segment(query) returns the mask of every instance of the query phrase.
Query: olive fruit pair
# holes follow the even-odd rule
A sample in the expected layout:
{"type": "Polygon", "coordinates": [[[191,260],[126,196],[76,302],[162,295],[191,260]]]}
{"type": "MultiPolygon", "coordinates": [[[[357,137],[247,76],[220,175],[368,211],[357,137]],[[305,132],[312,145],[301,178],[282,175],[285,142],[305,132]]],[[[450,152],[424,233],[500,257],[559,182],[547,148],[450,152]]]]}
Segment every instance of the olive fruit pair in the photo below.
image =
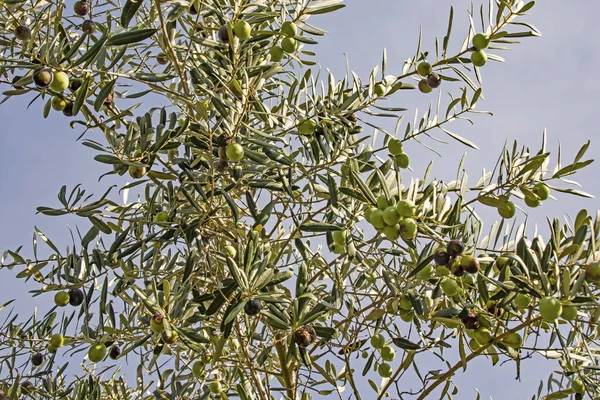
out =
{"type": "Polygon", "coordinates": [[[438,88],[441,84],[441,77],[436,72],[432,72],[425,78],[421,79],[418,85],[419,90],[423,93],[430,93],[434,89],[438,88]]]}
{"type": "MultiPolygon", "coordinates": [[[[242,40],[248,39],[251,35],[251,27],[249,23],[245,21],[241,20],[233,24],[232,30],[235,36],[242,40]]],[[[217,35],[220,40],[225,43],[229,43],[229,34],[227,25],[222,25],[219,29],[217,35]]]]}
{"type": "Polygon", "coordinates": [[[533,187],[530,191],[524,191],[524,196],[525,194],[524,200],[527,206],[533,208],[537,207],[541,205],[542,201],[548,199],[550,191],[548,187],[544,184],[540,182],[533,187]]]}
{"type": "Polygon", "coordinates": [[[84,292],[80,289],[73,289],[68,292],[63,291],[55,293],[54,301],[56,306],[63,307],[69,304],[73,306],[78,306],[82,304],[84,299],[84,292]]]}
{"type": "MultiPolygon", "coordinates": [[[[281,26],[280,32],[285,37],[281,41],[281,49],[286,53],[294,53],[298,48],[298,41],[294,38],[297,34],[297,27],[295,23],[291,21],[285,21],[281,26]]],[[[283,54],[280,55],[283,57],[283,54]]],[[[272,57],[273,62],[274,61],[272,57]]]]}
{"type": "Polygon", "coordinates": [[[410,160],[407,154],[403,150],[403,146],[401,141],[397,138],[393,138],[388,141],[388,150],[393,156],[399,168],[405,169],[409,167],[410,160]]]}
{"type": "Polygon", "coordinates": [[[483,50],[489,46],[490,41],[490,37],[482,33],[479,33],[473,36],[472,43],[475,50],[471,54],[471,60],[474,65],[478,67],[483,67],[486,63],[488,58],[486,53],[483,50]]]}

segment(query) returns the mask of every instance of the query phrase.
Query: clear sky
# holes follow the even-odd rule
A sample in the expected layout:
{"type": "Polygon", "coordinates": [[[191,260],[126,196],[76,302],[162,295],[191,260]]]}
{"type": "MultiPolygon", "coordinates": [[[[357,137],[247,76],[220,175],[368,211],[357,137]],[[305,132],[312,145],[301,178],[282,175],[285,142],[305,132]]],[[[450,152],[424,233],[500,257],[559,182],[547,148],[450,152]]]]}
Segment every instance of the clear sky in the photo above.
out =
{"type": "MultiPolygon", "coordinates": [[[[525,38],[521,44],[499,54],[506,59],[505,63],[490,62],[482,69],[485,99],[477,108],[494,112],[495,117],[477,117],[475,127],[465,123],[451,124],[450,129],[476,143],[481,150],[469,152],[467,168],[474,184],[483,168],[492,169],[502,144],[515,139],[537,151],[543,130],[547,128],[549,149],[554,152],[560,142],[564,161],[571,161],[581,145],[589,139],[593,140],[587,155],[591,157],[599,151],[595,121],[600,80],[597,70],[600,38],[597,34],[597,16],[600,11],[600,2],[538,1],[527,19],[543,33],[541,38],[525,38]]],[[[111,177],[97,183],[97,178],[108,170],[106,166],[92,161],[95,152],[75,141],[81,133],[80,128],[71,129],[62,113],[52,113],[47,120],[42,117],[43,102],[37,102],[26,110],[30,95],[12,99],[0,106],[2,133],[0,137],[0,219],[0,249],[14,249],[22,244],[26,254],[30,254],[33,226],[39,226],[62,250],[71,242],[67,224],[74,228],[77,219],[35,215],[36,206],[57,206],[56,194],[64,183],[70,189],[80,182],[89,193],[100,194],[111,184],[120,182],[111,177]]],[[[351,68],[366,81],[372,67],[381,62],[382,48],[387,48],[389,74],[400,74],[403,61],[414,54],[420,25],[423,29],[423,48],[434,52],[434,38],[445,35],[450,5],[455,9],[454,35],[450,47],[454,51],[460,47],[468,20],[466,10],[471,6],[469,1],[426,0],[410,2],[394,0],[349,1],[346,8],[333,14],[315,17],[310,22],[329,31],[329,36],[318,38],[320,44],[309,49],[318,53],[317,61],[341,79],[345,68],[344,53],[348,56],[351,68]]],[[[514,364],[492,369],[490,360],[482,359],[469,365],[469,371],[457,380],[462,390],[459,399],[473,399],[476,395],[466,389],[470,386],[479,388],[483,398],[519,399],[532,398],[541,379],[545,380],[556,363],[530,359],[522,363],[522,382],[516,382],[514,364]]],[[[434,175],[448,179],[454,176],[457,163],[465,150],[463,146],[435,144],[435,149],[443,153],[443,159],[415,143],[406,146],[416,176],[421,176],[430,159],[435,162],[434,175]]],[[[530,213],[530,218],[544,226],[546,217],[561,217],[566,213],[573,215],[585,207],[594,215],[598,207],[598,200],[558,195],[558,201],[547,201],[539,208],[530,213]]],[[[10,279],[14,274],[3,270],[0,274],[0,304],[10,298],[20,297],[19,307],[25,315],[48,299],[26,300],[25,286],[10,279]]],[[[408,108],[406,119],[413,120],[415,105],[421,112],[437,97],[403,92],[388,101],[389,105],[408,108]]],[[[599,165],[593,164],[574,178],[584,190],[599,197],[599,165]]],[[[444,82],[443,89],[451,90],[452,84],[444,82]]],[[[494,218],[495,213],[483,214],[494,218]]]]}

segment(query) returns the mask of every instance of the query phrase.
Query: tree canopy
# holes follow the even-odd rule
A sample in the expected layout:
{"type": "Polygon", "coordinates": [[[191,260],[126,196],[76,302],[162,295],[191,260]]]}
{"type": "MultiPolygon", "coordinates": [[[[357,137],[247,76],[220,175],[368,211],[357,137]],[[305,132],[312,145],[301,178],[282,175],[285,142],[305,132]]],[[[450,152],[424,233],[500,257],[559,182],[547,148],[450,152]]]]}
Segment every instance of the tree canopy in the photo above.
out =
{"type": "Polygon", "coordinates": [[[455,181],[432,177],[432,164],[423,172],[414,171],[405,144],[413,140],[434,153],[431,144],[451,140],[473,150],[478,145],[449,129],[454,121],[471,121],[483,99],[481,76],[487,63],[504,61],[500,54],[540,32],[526,20],[534,1],[494,0],[470,10],[466,37],[454,34],[455,10],[450,8],[446,35],[428,46],[415,36],[416,50],[401,66],[388,66],[386,53],[366,78],[349,70],[340,78],[317,64],[313,47],[326,32],[312,17],[342,9],[342,0],[151,0],[51,2],[43,0],[1,0],[0,5],[0,81],[4,87],[2,104],[18,95],[31,100],[31,113],[63,113],[83,144],[97,152],[94,160],[107,166],[101,182],[113,182],[101,196],[87,194],[85,184],[60,188],[57,204],[41,205],[36,211],[45,216],[77,215],[82,221],[67,245],[55,242],[36,227],[33,248],[5,250],[0,268],[35,285],[32,302],[53,302],[54,307],[43,315],[23,311],[19,299],[0,304],[0,399],[184,399],[453,398],[474,389],[456,386],[452,379],[477,357],[489,358],[491,370],[508,361],[519,371],[534,354],[557,362],[560,370],[534,398],[600,397],[598,358],[600,262],[600,217],[584,209],[566,222],[549,216],[543,235],[522,217],[556,193],[593,197],[574,186],[573,175],[593,162],[585,156],[589,141],[567,162],[548,151],[545,133],[538,149],[515,143],[503,146],[475,180],[459,163],[455,181]],[[409,122],[410,107],[387,107],[384,100],[412,91],[431,98],[429,109],[409,122]],[[479,215],[492,208],[498,220],[484,222],[479,215]]]}

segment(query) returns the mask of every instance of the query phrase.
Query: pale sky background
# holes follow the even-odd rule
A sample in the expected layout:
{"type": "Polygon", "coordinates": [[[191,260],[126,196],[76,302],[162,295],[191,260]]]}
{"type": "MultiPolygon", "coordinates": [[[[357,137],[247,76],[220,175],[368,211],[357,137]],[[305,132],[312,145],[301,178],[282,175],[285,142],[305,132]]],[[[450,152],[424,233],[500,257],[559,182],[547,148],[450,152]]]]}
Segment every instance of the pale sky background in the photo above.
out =
{"type": "MultiPolygon", "coordinates": [[[[495,116],[476,118],[476,126],[457,122],[448,128],[478,144],[480,151],[469,150],[467,166],[473,185],[484,168],[492,169],[503,142],[516,138],[535,152],[538,148],[543,128],[547,128],[549,148],[556,155],[556,144],[561,143],[564,163],[572,160],[581,145],[589,139],[593,140],[587,156],[593,158],[600,148],[596,140],[597,94],[600,88],[597,70],[600,38],[597,34],[597,17],[600,11],[600,3],[590,1],[578,2],[544,0],[538,2],[526,19],[542,31],[542,38],[524,38],[521,44],[499,54],[507,60],[502,64],[490,61],[482,70],[485,100],[478,105],[478,109],[492,111],[495,116]]],[[[33,229],[35,224],[63,250],[70,242],[67,224],[74,228],[75,218],[35,216],[36,206],[58,206],[56,195],[63,183],[70,189],[80,182],[89,193],[101,194],[111,184],[122,183],[122,179],[106,178],[98,184],[97,179],[108,167],[93,161],[94,151],[74,141],[82,130],[68,128],[70,120],[55,112],[45,121],[42,116],[43,102],[37,102],[26,110],[31,95],[12,99],[0,106],[2,129],[0,140],[0,218],[3,228],[0,232],[0,250],[13,249],[23,244],[25,254],[30,254],[33,229]]],[[[448,52],[454,54],[461,45],[468,22],[466,11],[471,5],[468,1],[449,1],[431,0],[412,2],[394,0],[350,1],[345,9],[328,15],[314,17],[310,22],[329,31],[329,35],[319,39],[319,45],[308,48],[318,54],[317,61],[341,79],[345,69],[344,52],[348,57],[351,68],[366,81],[372,67],[381,62],[382,48],[388,48],[388,74],[400,74],[404,60],[414,55],[420,24],[423,28],[423,48],[434,52],[434,39],[445,35],[450,5],[455,9],[454,34],[448,52]]],[[[480,358],[470,364],[467,372],[458,376],[455,381],[462,390],[456,399],[472,399],[477,396],[469,387],[478,387],[483,398],[506,399],[529,399],[536,392],[540,379],[546,380],[556,363],[529,359],[522,363],[522,382],[515,381],[515,363],[508,363],[500,368],[491,368],[490,360],[480,358]]],[[[433,159],[435,163],[434,176],[450,179],[455,176],[456,166],[466,148],[455,145],[433,145],[445,155],[442,159],[415,143],[404,146],[411,157],[414,176],[422,176],[427,163],[433,159]]],[[[562,218],[563,213],[574,215],[584,207],[593,215],[598,208],[598,200],[559,195],[559,201],[548,201],[529,215],[543,227],[546,216],[562,218]]],[[[20,296],[19,309],[28,315],[34,306],[41,306],[46,298],[27,299],[26,287],[12,279],[15,272],[1,271],[0,276],[0,304],[10,298],[20,296]]],[[[388,105],[409,108],[404,120],[412,121],[415,107],[422,113],[430,100],[435,100],[437,96],[403,91],[387,101],[388,105]]],[[[598,179],[599,165],[593,165],[575,177],[584,190],[598,197],[600,193],[598,179]]],[[[456,92],[456,84],[444,82],[441,90],[456,92]]],[[[494,217],[495,212],[482,215],[494,217]]]]}

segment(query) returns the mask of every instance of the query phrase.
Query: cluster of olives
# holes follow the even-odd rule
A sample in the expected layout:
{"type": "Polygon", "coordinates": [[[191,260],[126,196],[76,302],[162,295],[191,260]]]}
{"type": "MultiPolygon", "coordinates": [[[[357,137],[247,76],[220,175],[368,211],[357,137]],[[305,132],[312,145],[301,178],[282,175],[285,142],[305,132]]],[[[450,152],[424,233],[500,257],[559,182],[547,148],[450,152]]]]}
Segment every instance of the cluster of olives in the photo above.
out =
{"type": "Polygon", "coordinates": [[[0,389],[0,400],[20,399],[21,394],[26,395],[32,394],[35,390],[35,386],[33,382],[26,380],[21,382],[19,386],[14,387],[3,387],[3,389],[0,389]]]}
{"type": "Polygon", "coordinates": [[[548,199],[550,192],[549,188],[544,184],[540,182],[528,191],[524,191],[525,196],[524,200],[527,206],[534,208],[540,206],[543,200],[548,199]]]}
{"type": "MultiPolygon", "coordinates": [[[[75,14],[81,17],[87,16],[90,12],[90,5],[88,1],[84,0],[79,0],[74,3],[73,10],[75,14]]],[[[84,33],[90,35],[96,32],[96,25],[90,18],[82,22],[81,28],[84,33]]]]}
{"type": "MultiPolygon", "coordinates": [[[[550,192],[549,187],[543,183],[539,182],[530,189],[523,188],[522,191],[524,195],[524,201],[526,205],[532,208],[540,206],[544,200],[548,199],[550,192]]],[[[508,199],[507,195],[502,195],[498,198],[503,201],[503,205],[497,207],[498,214],[503,218],[508,219],[513,218],[516,212],[516,208],[514,203],[508,199]]]]}
{"type": "MultiPolygon", "coordinates": [[[[298,43],[295,37],[297,35],[298,31],[297,25],[291,21],[285,21],[281,26],[280,33],[283,37],[281,41],[280,45],[274,45],[270,48],[269,53],[271,61],[276,62],[280,62],[283,58],[285,53],[293,53],[297,51],[298,47],[298,43]]],[[[232,29],[233,32],[236,37],[241,40],[248,40],[252,35],[252,27],[247,21],[239,20],[233,24],[232,29]]],[[[220,40],[225,43],[229,43],[229,35],[227,25],[223,25],[219,29],[217,34],[220,40]]]]}
{"type": "Polygon", "coordinates": [[[388,378],[391,377],[393,370],[392,366],[388,363],[393,361],[395,357],[395,351],[390,345],[386,343],[386,339],[381,333],[377,333],[371,337],[370,342],[373,347],[378,350],[382,361],[378,366],[377,370],[380,376],[384,378],[388,378]]]}
{"type": "Polygon", "coordinates": [[[417,73],[423,78],[419,81],[418,86],[419,90],[423,93],[430,93],[434,89],[438,88],[441,84],[441,77],[437,73],[433,72],[433,67],[427,62],[422,62],[417,65],[417,73]]]}
{"type": "MultiPolygon", "coordinates": [[[[561,302],[558,298],[551,296],[546,296],[539,300],[539,311],[543,321],[547,323],[552,323],[560,318],[569,321],[575,320],[577,317],[577,308],[575,305],[568,302],[561,302]]],[[[531,300],[526,298],[522,298],[518,300],[524,304],[529,300],[529,304],[531,304],[531,300]]],[[[515,304],[517,303],[515,298],[515,304]]]]}
{"type": "Polygon", "coordinates": [[[434,255],[434,259],[436,266],[436,274],[439,276],[447,276],[451,273],[458,277],[464,275],[465,272],[475,274],[480,270],[480,263],[473,255],[463,255],[464,248],[464,244],[457,240],[452,240],[447,245],[445,250],[438,250],[434,255]]]}
{"type": "Polygon", "coordinates": [[[473,37],[472,42],[473,46],[475,50],[471,54],[471,60],[473,64],[478,67],[482,67],[486,64],[488,57],[484,50],[489,46],[490,42],[490,37],[482,33],[478,33],[473,37]]]}
{"type": "Polygon", "coordinates": [[[397,138],[393,138],[388,141],[387,147],[390,153],[394,158],[398,167],[404,169],[408,168],[410,161],[409,157],[403,150],[403,146],[401,141],[397,138]]]}
{"type": "MultiPolygon", "coordinates": [[[[52,96],[51,104],[53,109],[57,111],[62,111],[64,115],[69,117],[73,116],[73,104],[65,96],[63,93],[68,87],[74,93],[82,86],[83,81],[78,78],[71,80],[67,74],[63,71],[54,70],[46,66],[40,66],[34,70],[32,77],[33,81],[37,88],[44,90],[49,89],[58,94],[52,96]]],[[[109,95],[105,101],[105,105],[112,103],[112,95],[109,95]]],[[[13,79],[13,84],[16,84],[22,77],[16,75],[13,79]]],[[[23,89],[23,86],[14,86],[18,89],[23,89]]]]}
{"type": "MultiPolygon", "coordinates": [[[[54,301],[55,305],[59,307],[63,307],[69,304],[73,306],[78,306],[82,304],[85,298],[83,291],[78,288],[67,291],[61,291],[55,294],[54,301]]],[[[98,362],[102,360],[106,354],[106,346],[101,343],[96,343],[91,346],[88,352],[88,358],[93,362],[98,362]]],[[[55,353],[58,349],[64,345],[64,338],[62,334],[53,334],[50,339],[47,346],[48,352],[55,353]]],[[[44,358],[43,354],[38,352],[32,356],[31,361],[34,366],[42,365],[44,358]]],[[[111,358],[116,359],[120,353],[118,346],[113,346],[110,354],[111,358]]]]}
{"type": "Polygon", "coordinates": [[[377,206],[369,205],[365,211],[365,218],[379,233],[383,233],[389,241],[395,241],[401,237],[403,240],[412,240],[416,237],[417,231],[417,223],[414,217],[416,210],[416,205],[410,200],[407,199],[399,200],[396,205],[394,198],[388,200],[385,195],[381,195],[377,200],[377,206]]]}
{"type": "Polygon", "coordinates": [[[290,54],[296,52],[298,48],[298,43],[295,37],[297,34],[298,29],[295,23],[291,21],[286,21],[281,25],[280,32],[283,37],[281,40],[281,47],[273,46],[270,51],[271,56],[271,60],[275,62],[280,61],[283,56],[283,52],[290,54]]]}
{"type": "Polygon", "coordinates": [[[150,330],[155,333],[161,334],[161,341],[166,344],[171,344],[175,343],[178,339],[178,333],[172,330],[169,335],[165,330],[164,323],[164,316],[160,314],[156,314],[151,318],[150,323],[150,330]]]}
{"type": "Polygon", "coordinates": [[[402,320],[406,322],[409,322],[413,320],[415,315],[413,310],[413,306],[411,301],[409,297],[405,295],[398,298],[394,297],[388,301],[386,307],[386,311],[391,314],[399,314],[402,320]]]}

